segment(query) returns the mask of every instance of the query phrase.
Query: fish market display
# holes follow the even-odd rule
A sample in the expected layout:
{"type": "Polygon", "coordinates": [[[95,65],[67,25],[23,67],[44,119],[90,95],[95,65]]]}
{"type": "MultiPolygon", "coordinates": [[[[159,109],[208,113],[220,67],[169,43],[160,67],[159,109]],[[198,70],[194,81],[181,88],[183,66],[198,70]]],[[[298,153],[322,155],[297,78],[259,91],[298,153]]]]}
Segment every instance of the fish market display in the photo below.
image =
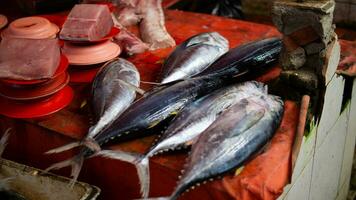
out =
{"type": "Polygon", "coordinates": [[[92,4],[76,4],[73,8],[69,14],[67,19],[64,24],[59,36],[60,38],[65,40],[82,41],[94,41],[102,38],[106,36],[110,31],[113,26],[113,22],[111,16],[108,6],[104,5],[92,4]]]}
{"type": "Polygon", "coordinates": [[[178,183],[176,188],[170,197],[156,198],[159,199],[170,199],[174,200],[178,198],[180,194],[190,188],[203,182],[241,166],[256,153],[271,139],[279,125],[282,117],[283,109],[283,102],[276,96],[269,95],[267,96],[251,97],[245,99],[231,107],[222,114],[219,117],[213,124],[200,135],[198,140],[193,146],[184,171],[181,178],[178,183]]]}
{"type": "Polygon", "coordinates": [[[161,0],[141,0],[138,4],[138,11],[142,16],[142,20],[140,24],[140,31],[141,37],[144,41],[150,45],[150,50],[153,50],[161,48],[165,48],[175,46],[175,41],[167,31],[165,26],[164,15],[161,3],[161,0]]]}
{"type": "MultiPolygon", "coordinates": [[[[105,144],[114,139],[117,140],[127,137],[131,138],[143,136],[147,130],[154,127],[169,117],[174,115],[184,107],[195,99],[200,97],[216,89],[222,85],[224,81],[218,78],[203,77],[201,78],[196,78],[185,81],[179,82],[169,87],[167,87],[144,96],[135,102],[118,118],[106,129],[93,137],[93,140],[90,145],[86,145],[79,154],[68,160],[50,166],[47,170],[56,169],[71,165],[72,165],[72,176],[76,179],[80,171],[81,166],[85,157],[99,155],[106,156],[105,151],[101,151],[97,147],[105,144]]],[[[129,155],[128,158],[122,158],[121,160],[132,159],[129,155]]],[[[51,153],[57,151],[50,151],[51,153]]]]}
{"type": "Polygon", "coordinates": [[[282,43],[281,39],[277,38],[270,38],[252,42],[232,49],[222,56],[201,73],[196,76],[208,75],[213,76],[226,76],[230,77],[235,76],[241,76],[242,74],[255,76],[262,73],[270,66],[278,61],[279,55],[282,48],[282,43]]]}
{"type": "Polygon", "coordinates": [[[0,78],[6,78],[24,80],[28,80],[48,78],[52,77],[56,70],[59,64],[60,60],[60,49],[57,39],[35,39],[13,38],[8,38],[6,37],[2,39],[0,46],[0,78]]]}
{"type": "Polygon", "coordinates": [[[178,46],[176,48],[172,54],[166,59],[162,68],[162,79],[161,83],[167,83],[173,81],[190,77],[199,73],[206,69],[207,67],[222,55],[228,51],[229,47],[228,41],[222,36],[216,32],[210,32],[206,33],[199,34],[190,38],[178,46]]]}
{"type": "Polygon", "coordinates": [[[244,98],[265,95],[267,95],[267,91],[262,83],[251,81],[226,87],[218,90],[197,100],[186,107],[178,114],[159,138],[144,156],[137,156],[137,159],[132,163],[136,165],[141,183],[141,190],[144,198],[148,197],[150,181],[149,172],[149,158],[157,154],[165,151],[178,149],[182,147],[190,145],[204,130],[210,126],[223,111],[238,102],[244,98]]]}

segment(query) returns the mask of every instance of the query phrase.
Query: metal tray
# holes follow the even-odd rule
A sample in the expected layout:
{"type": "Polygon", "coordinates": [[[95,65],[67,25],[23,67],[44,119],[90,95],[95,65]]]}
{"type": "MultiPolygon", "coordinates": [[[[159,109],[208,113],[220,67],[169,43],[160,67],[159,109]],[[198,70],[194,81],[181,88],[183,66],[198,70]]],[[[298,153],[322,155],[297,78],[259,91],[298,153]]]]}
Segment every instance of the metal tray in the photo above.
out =
{"type": "Polygon", "coordinates": [[[14,177],[9,182],[9,186],[11,190],[13,190],[22,195],[28,200],[64,200],[62,199],[71,200],[93,200],[97,198],[101,191],[98,187],[81,182],[76,182],[72,188],[69,187],[69,183],[70,179],[50,173],[46,173],[41,170],[11,161],[4,159],[0,159],[0,179],[11,177],[14,177]]]}

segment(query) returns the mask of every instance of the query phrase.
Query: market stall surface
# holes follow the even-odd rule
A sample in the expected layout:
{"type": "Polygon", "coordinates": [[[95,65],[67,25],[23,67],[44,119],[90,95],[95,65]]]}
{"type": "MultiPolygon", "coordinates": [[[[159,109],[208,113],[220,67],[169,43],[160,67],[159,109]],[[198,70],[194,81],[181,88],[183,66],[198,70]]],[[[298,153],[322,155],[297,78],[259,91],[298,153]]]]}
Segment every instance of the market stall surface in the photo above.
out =
{"type": "MultiPolygon", "coordinates": [[[[90,96],[90,85],[78,84],[73,86],[75,90],[75,98],[69,107],[48,117],[34,120],[15,120],[4,117],[0,117],[0,132],[11,126],[14,130],[4,157],[25,164],[43,169],[54,163],[73,156],[76,152],[72,151],[57,155],[44,155],[43,153],[53,148],[66,144],[71,141],[83,138],[87,132],[90,122],[88,108],[90,96]]],[[[283,186],[287,184],[291,173],[291,152],[294,136],[298,121],[299,109],[294,102],[286,101],[284,117],[280,128],[267,149],[247,165],[239,176],[235,176],[233,172],[222,179],[211,182],[183,195],[181,199],[229,199],[238,198],[242,196],[246,199],[251,198],[251,195],[257,195],[261,198],[275,198],[282,192],[283,186]],[[251,190],[246,190],[249,186],[251,190]]],[[[166,27],[178,44],[189,37],[202,32],[217,31],[228,39],[230,43],[230,48],[252,41],[280,35],[276,29],[270,26],[206,15],[169,10],[166,13],[166,27]]],[[[140,198],[138,180],[134,166],[124,162],[96,157],[85,161],[79,180],[98,186],[103,190],[100,199],[131,199],[140,198]]],[[[187,154],[185,151],[158,156],[151,159],[151,188],[150,197],[169,195],[174,188],[187,154]]],[[[173,49],[163,49],[152,52],[148,52],[134,56],[129,59],[136,65],[140,72],[142,81],[155,81],[160,69],[162,62],[173,49]]],[[[143,138],[111,146],[112,149],[119,149],[131,152],[144,153],[152,143],[155,137],[150,136],[143,138]]],[[[280,71],[279,67],[275,67],[257,80],[267,82],[279,76],[280,71]]],[[[69,175],[69,169],[64,169],[56,172],[63,175],[69,175]]],[[[145,84],[141,87],[147,91],[152,85],[145,84]]],[[[130,29],[137,33],[137,28],[130,29]]]]}

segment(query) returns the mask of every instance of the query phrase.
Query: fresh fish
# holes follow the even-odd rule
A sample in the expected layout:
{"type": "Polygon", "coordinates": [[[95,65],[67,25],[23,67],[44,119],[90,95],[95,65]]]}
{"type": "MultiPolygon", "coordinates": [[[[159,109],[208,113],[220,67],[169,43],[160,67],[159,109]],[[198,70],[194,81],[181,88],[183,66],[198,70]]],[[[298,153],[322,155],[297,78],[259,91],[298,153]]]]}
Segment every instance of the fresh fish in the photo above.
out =
{"type": "Polygon", "coordinates": [[[104,66],[101,69],[97,74],[93,82],[92,89],[92,108],[96,123],[89,130],[87,137],[81,141],[76,142],[51,150],[45,153],[57,153],[68,150],[75,147],[83,145],[96,150],[101,150],[98,144],[94,141],[94,137],[101,133],[113,123],[130,105],[136,99],[136,93],[135,88],[139,88],[140,78],[139,73],[134,65],[125,59],[119,58],[109,62],[104,66]]]}
{"type": "MultiPolygon", "coordinates": [[[[169,117],[175,114],[192,101],[218,88],[225,82],[219,78],[201,77],[179,82],[169,87],[166,87],[160,90],[142,97],[131,105],[128,109],[107,128],[94,136],[90,145],[84,145],[80,153],[72,158],[55,164],[46,169],[46,171],[62,168],[71,165],[72,167],[72,175],[74,178],[71,184],[73,184],[79,174],[84,158],[91,156],[102,156],[113,157],[107,155],[100,147],[114,139],[118,140],[127,137],[138,137],[144,135],[144,132],[151,128],[152,128],[169,117]]],[[[128,162],[132,162],[132,157],[126,155],[130,154],[125,154],[125,157],[120,160],[128,160],[128,162]]]]}
{"type": "Polygon", "coordinates": [[[141,15],[143,19],[140,24],[140,33],[143,41],[150,44],[150,50],[155,50],[157,49],[171,47],[176,45],[175,41],[166,29],[165,25],[163,9],[162,8],[162,0],[140,0],[137,6],[138,7],[138,11],[141,15]]]}
{"type": "Polygon", "coordinates": [[[161,83],[167,83],[173,81],[190,77],[199,73],[206,69],[212,63],[229,50],[229,44],[227,40],[217,32],[209,32],[207,33],[202,33],[194,36],[188,39],[184,42],[178,46],[176,48],[165,61],[162,68],[162,79],[161,83]]]}
{"type": "Polygon", "coordinates": [[[254,96],[267,95],[267,90],[262,83],[251,81],[226,87],[203,97],[192,103],[183,109],[170,124],[160,137],[158,141],[150,149],[145,155],[141,156],[138,155],[136,160],[132,163],[136,166],[141,184],[141,190],[144,198],[148,198],[150,181],[149,172],[149,158],[159,153],[170,150],[178,149],[183,146],[187,146],[193,143],[193,142],[204,130],[210,126],[223,111],[232,105],[247,97],[254,96]]]}
{"type": "Polygon", "coordinates": [[[140,75],[138,71],[134,65],[130,62],[124,59],[120,58],[107,63],[96,76],[93,82],[92,89],[92,108],[94,116],[99,118],[97,122],[94,126],[90,128],[89,137],[94,137],[102,130],[106,127],[110,126],[114,120],[116,120],[130,105],[134,101],[136,97],[136,91],[131,88],[133,87],[138,88],[140,84],[140,75]]]}
{"type": "Polygon", "coordinates": [[[106,130],[104,134],[100,134],[95,137],[95,140],[101,145],[113,139],[121,137],[125,135],[130,135],[133,137],[141,135],[140,131],[146,130],[154,127],[161,122],[171,116],[176,114],[185,106],[194,100],[222,86],[224,81],[218,78],[201,77],[179,82],[171,86],[166,87],[141,98],[132,104],[126,112],[119,118],[106,130]]]}
{"type": "Polygon", "coordinates": [[[272,95],[266,96],[249,97],[231,107],[222,114],[219,117],[213,124],[200,135],[197,141],[192,147],[191,153],[188,159],[187,164],[181,178],[178,183],[176,188],[170,197],[162,197],[156,199],[170,199],[174,200],[178,198],[180,194],[190,188],[193,188],[200,183],[225,173],[233,169],[241,166],[256,153],[271,139],[279,125],[283,112],[283,103],[280,98],[272,95]]]}
{"type": "Polygon", "coordinates": [[[279,55],[282,48],[282,43],[281,39],[277,38],[270,38],[253,42],[240,46],[234,48],[229,51],[223,55],[206,69],[201,73],[200,73],[195,76],[202,76],[206,75],[215,76],[225,76],[229,77],[236,76],[240,76],[244,73],[244,76],[261,74],[263,72],[270,66],[278,61],[279,55]]]}

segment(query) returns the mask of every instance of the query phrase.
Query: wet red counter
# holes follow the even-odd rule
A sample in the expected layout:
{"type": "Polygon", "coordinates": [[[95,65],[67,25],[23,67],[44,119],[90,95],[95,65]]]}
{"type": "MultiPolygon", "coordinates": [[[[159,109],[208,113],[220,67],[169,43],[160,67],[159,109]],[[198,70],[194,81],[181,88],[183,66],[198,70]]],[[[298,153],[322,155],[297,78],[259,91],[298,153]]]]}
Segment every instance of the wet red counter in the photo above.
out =
{"type": "MultiPolygon", "coordinates": [[[[75,150],[56,155],[44,155],[43,153],[53,148],[84,137],[88,130],[90,118],[87,106],[90,95],[90,84],[85,84],[72,85],[75,91],[74,101],[65,109],[48,117],[34,120],[16,120],[0,116],[0,131],[4,132],[9,127],[13,128],[8,148],[6,149],[4,157],[24,164],[43,169],[56,162],[62,161],[76,154],[75,150]]],[[[250,41],[280,35],[274,27],[212,16],[169,10],[166,14],[166,26],[178,44],[189,37],[198,33],[210,31],[216,31],[228,38],[231,48],[250,41]]],[[[119,161],[96,157],[86,160],[78,180],[98,186],[103,190],[99,199],[131,199],[139,197],[139,187],[135,169],[132,165],[119,161]]],[[[174,188],[180,171],[183,167],[187,152],[177,152],[151,158],[151,189],[150,196],[154,197],[158,196],[169,195],[174,188]]],[[[163,59],[170,53],[171,49],[164,49],[135,56],[129,59],[139,68],[142,81],[154,81],[160,68],[163,59]]],[[[228,181],[224,179],[211,182],[183,195],[182,199],[232,199],[231,194],[228,190],[233,188],[225,186],[228,181]]],[[[154,139],[153,135],[144,138],[116,145],[111,146],[112,149],[119,149],[127,151],[143,153],[150,145],[154,139]]],[[[274,68],[259,80],[266,80],[279,76],[280,68],[274,68]]],[[[299,109],[293,104],[286,104],[291,106],[288,111],[294,116],[288,120],[297,121],[299,109]]],[[[294,133],[295,123],[289,122],[281,131],[285,131],[289,129],[294,133]]],[[[54,172],[62,175],[69,176],[69,168],[54,172]]],[[[142,89],[149,89],[150,85],[142,85],[142,89]]],[[[230,174],[227,179],[232,179],[234,174],[230,174]]],[[[134,27],[132,31],[137,31],[134,27]]]]}

